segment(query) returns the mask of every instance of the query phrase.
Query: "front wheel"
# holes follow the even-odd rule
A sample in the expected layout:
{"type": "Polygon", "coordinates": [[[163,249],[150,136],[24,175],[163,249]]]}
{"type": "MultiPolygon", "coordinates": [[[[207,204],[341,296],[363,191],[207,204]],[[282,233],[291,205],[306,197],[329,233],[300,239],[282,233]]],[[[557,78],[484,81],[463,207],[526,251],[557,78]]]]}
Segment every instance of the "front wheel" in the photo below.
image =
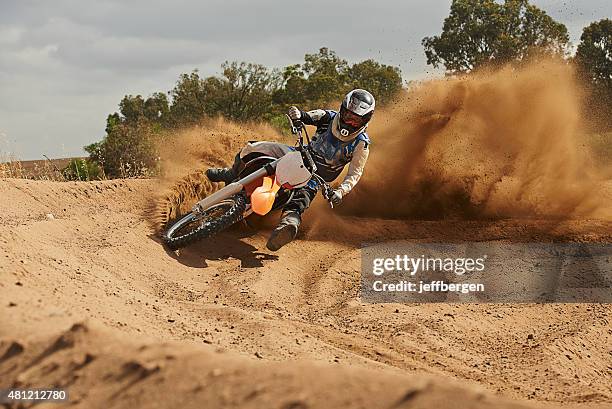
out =
{"type": "Polygon", "coordinates": [[[168,248],[175,250],[184,247],[202,239],[210,237],[224,230],[242,219],[244,213],[246,208],[246,198],[243,193],[239,193],[214,205],[203,211],[198,213],[190,212],[179,219],[167,229],[166,233],[162,237],[163,241],[168,248]]]}

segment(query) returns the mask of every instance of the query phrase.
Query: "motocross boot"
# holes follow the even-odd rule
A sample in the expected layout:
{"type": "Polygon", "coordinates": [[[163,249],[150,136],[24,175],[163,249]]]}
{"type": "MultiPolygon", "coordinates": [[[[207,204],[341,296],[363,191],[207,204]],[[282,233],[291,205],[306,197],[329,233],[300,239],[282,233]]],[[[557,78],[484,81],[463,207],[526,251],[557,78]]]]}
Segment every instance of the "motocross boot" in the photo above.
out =
{"type": "Polygon", "coordinates": [[[288,211],[283,213],[282,219],[277,227],[273,230],[267,243],[267,248],[272,251],[276,251],[293,240],[296,237],[301,220],[300,214],[294,211],[288,211]]]}
{"type": "Polygon", "coordinates": [[[236,177],[235,171],[231,168],[208,168],[205,173],[209,180],[213,182],[224,182],[227,184],[231,183],[236,177]]]}

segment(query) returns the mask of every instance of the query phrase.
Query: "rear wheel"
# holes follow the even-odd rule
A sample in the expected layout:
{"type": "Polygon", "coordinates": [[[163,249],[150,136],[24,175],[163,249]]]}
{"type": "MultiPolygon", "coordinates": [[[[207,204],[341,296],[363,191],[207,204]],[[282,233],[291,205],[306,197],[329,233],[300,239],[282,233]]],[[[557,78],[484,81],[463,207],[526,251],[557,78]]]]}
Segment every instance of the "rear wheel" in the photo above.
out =
{"type": "Polygon", "coordinates": [[[184,247],[202,239],[210,237],[224,230],[242,219],[246,206],[246,197],[242,192],[214,205],[203,211],[198,213],[190,212],[173,223],[167,230],[162,238],[166,246],[173,250],[184,247]]]}

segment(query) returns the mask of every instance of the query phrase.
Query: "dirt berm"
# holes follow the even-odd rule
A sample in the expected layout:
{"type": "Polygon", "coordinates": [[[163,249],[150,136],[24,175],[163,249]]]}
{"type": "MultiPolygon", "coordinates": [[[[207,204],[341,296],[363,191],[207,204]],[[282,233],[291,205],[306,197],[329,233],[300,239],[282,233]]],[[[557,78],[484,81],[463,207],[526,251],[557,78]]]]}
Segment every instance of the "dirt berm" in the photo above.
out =
{"type": "MultiPolygon", "coordinates": [[[[240,226],[207,243],[201,243],[177,254],[165,252],[148,221],[151,197],[159,182],[144,180],[65,183],[4,179],[0,181],[0,386],[37,387],[62,386],[70,391],[70,407],[85,408],[239,407],[280,408],[419,408],[610,407],[612,398],[610,378],[612,367],[611,305],[573,304],[526,305],[474,304],[365,304],[358,299],[359,245],[362,241],[400,238],[421,241],[470,240],[611,242],[612,227],[609,221],[588,220],[406,221],[342,217],[342,222],[369,226],[341,240],[329,233],[312,231],[276,254],[264,250],[267,232],[240,226]]],[[[51,403],[37,407],[62,407],[51,403]]]]}

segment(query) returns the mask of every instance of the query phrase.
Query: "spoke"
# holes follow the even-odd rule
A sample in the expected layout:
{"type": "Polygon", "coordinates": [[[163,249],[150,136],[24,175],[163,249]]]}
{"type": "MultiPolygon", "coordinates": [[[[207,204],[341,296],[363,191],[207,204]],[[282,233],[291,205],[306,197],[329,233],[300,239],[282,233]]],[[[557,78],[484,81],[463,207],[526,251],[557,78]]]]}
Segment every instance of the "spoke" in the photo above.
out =
{"type": "Polygon", "coordinates": [[[198,229],[205,225],[209,221],[218,217],[222,215],[226,212],[231,208],[231,203],[224,203],[200,213],[196,214],[192,214],[190,218],[186,220],[184,224],[174,231],[173,236],[177,237],[186,235],[198,229]]]}

